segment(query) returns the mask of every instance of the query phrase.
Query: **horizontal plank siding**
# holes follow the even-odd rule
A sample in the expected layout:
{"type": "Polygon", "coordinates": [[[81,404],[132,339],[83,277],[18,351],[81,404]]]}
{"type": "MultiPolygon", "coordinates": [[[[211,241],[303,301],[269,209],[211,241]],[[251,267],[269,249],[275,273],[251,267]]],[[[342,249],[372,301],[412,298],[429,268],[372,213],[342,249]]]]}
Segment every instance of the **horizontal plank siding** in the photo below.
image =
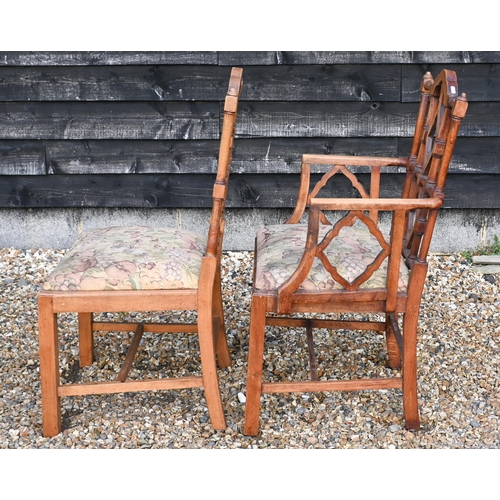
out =
{"type": "Polygon", "coordinates": [[[198,139],[217,139],[219,135],[219,104],[210,102],[98,102],[69,102],[65,103],[57,102],[0,102],[0,139],[181,139],[185,140],[198,139]]]}
{"type": "Polygon", "coordinates": [[[54,66],[97,65],[116,66],[141,64],[145,65],[160,64],[179,64],[194,65],[217,64],[218,58],[217,52],[180,51],[160,52],[141,52],[119,51],[100,52],[92,51],[23,52],[9,51],[0,53],[0,66],[54,66]]]}
{"type": "MultiPolygon", "coordinates": [[[[21,101],[220,101],[224,99],[228,68],[210,65],[183,66],[179,65],[133,66],[104,66],[0,67],[0,102],[21,101]]],[[[385,64],[359,65],[319,64],[294,66],[250,66],[245,69],[245,82],[241,100],[252,101],[307,101],[317,102],[330,101],[419,102],[419,86],[422,75],[427,71],[437,74],[443,66],[431,64],[403,65],[385,64]]],[[[457,72],[461,90],[467,90],[469,101],[500,101],[500,77],[496,64],[471,64],[465,65],[447,64],[446,67],[457,72]]]]}
{"type": "Polygon", "coordinates": [[[73,67],[63,66],[37,67],[9,67],[1,69],[0,90],[0,101],[220,101],[224,100],[227,84],[227,68],[206,65],[192,66],[167,66],[163,65],[153,66],[108,66],[81,66],[73,67]]]}
{"type": "Polygon", "coordinates": [[[445,64],[459,63],[463,64],[480,63],[500,63],[500,52],[488,51],[477,52],[465,51],[388,51],[362,52],[350,51],[346,52],[336,51],[294,51],[281,51],[271,52],[262,51],[258,52],[220,52],[219,63],[225,65],[300,65],[323,64],[329,65],[372,64],[445,64]]]}
{"type": "MultiPolygon", "coordinates": [[[[0,176],[0,208],[85,207],[166,208],[206,208],[211,206],[214,176],[202,174],[140,175],[119,175],[98,174],[90,175],[4,176],[0,176]]],[[[227,206],[231,208],[291,208],[295,206],[299,178],[299,174],[234,174],[229,185],[227,206]]],[[[491,208],[500,209],[500,175],[470,174],[466,176],[451,173],[447,182],[447,194],[444,204],[444,208],[491,208]]],[[[381,197],[400,197],[403,176],[396,174],[382,174],[381,197]]],[[[329,183],[320,196],[326,197],[345,197],[355,195],[349,183],[339,178],[335,183],[329,183]]],[[[362,184],[368,187],[367,174],[359,174],[362,184]]],[[[312,176],[314,183],[320,179],[320,175],[316,174],[312,176]]]]}
{"type": "MultiPolygon", "coordinates": [[[[181,140],[38,140],[16,141],[2,140],[0,144],[0,175],[88,174],[98,172],[103,174],[186,173],[214,174],[217,168],[218,140],[187,141],[181,140]]],[[[239,139],[233,155],[232,173],[277,173],[288,174],[300,172],[302,154],[328,154],[353,155],[362,149],[367,156],[408,156],[411,146],[411,138],[370,137],[362,138],[330,138],[293,138],[239,139]]],[[[475,173],[497,173],[500,154],[500,141],[495,137],[462,137],[457,143],[450,167],[450,172],[466,174],[475,173]]]]}
{"type": "Polygon", "coordinates": [[[210,51],[201,52],[197,51],[143,52],[118,51],[102,52],[92,51],[24,52],[0,52],[0,66],[43,66],[110,65],[114,66],[163,64],[210,65],[232,66],[267,65],[358,64],[442,64],[500,63],[500,52],[492,51],[377,51],[371,52],[343,51],[224,51],[220,52],[210,51]]]}
{"type": "MultiPolygon", "coordinates": [[[[185,140],[218,139],[220,127],[219,104],[209,102],[154,102],[78,103],[74,102],[0,103],[0,139],[67,139],[118,139],[185,140]]],[[[415,103],[347,102],[244,102],[240,104],[237,138],[293,137],[409,137],[413,135],[415,114],[419,106],[415,103]]],[[[462,124],[459,135],[473,137],[498,137],[500,133],[500,102],[470,103],[466,120],[462,124]]]]}
{"type": "MultiPolygon", "coordinates": [[[[445,207],[461,209],[500,208],[500,51],[289,51],[55,52],[0,52],[0,208],[101,207],[148,208],[209,208],[216,169],[225,95],[230,66],[244,67],[244,85],[240,102],[228,204],[232,208],[290,208],[295,204],[302,153],[321,154],[408,156],[418,103],[420,79],[428,69],[436,76],[443,67],[457,71],[460,92],[466,92],[470,106],[461,126],[447,184],[445,207]]],[[[403,174],[382,174],[382,189],[387,195],[398,196],[403,174]]],[[[350,186],[337,178],[328,196],[349,195],[350,186]]],[[[315,177],[323,167],[313,166],[315,177]]]]}
{"type": "MultiPolygon", "coordinates": [[[[465,92],[469,101],[473,103],[478,102],[500,101],[500,65],[496,64],[472,64],[468,65],[446,64],[446,68],[455,71],[457,75],[459,86],[459,93],[465,92]]],[[[441,64],[421,64],[417,65],[406,65],[402,66],[402,76],[401,80],[402,90],[402,102],[413,102],[418,101],[420,97],[419,88],[415,85],[426,71],[430,71],[433,75],[437,75],[444,66],[441,64]]]]}
{"type": "MultiPolygon", "coordinates": [[[[418,108],[418,103],[368,102],[298,102],[294,103],[284,102],[241,102],[240,117],[237,129],[239,137],[401,137],[413,137],[415,119],[418,108]]],[[[459,136],[483,137],[487,136],[496,137],[500,136],[500,104],[495,102],[470,103],[467,114],[459,131],[459,136]]]]}

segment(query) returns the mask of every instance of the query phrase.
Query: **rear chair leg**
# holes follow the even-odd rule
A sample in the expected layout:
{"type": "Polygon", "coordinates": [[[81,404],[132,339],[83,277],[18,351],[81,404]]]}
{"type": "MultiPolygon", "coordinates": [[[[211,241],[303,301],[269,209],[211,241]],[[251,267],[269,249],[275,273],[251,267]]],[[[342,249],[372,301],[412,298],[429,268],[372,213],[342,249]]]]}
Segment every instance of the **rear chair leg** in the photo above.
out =
{"type": "Polygon", "coordinates": [[[390,368],[395,369],[401,369],[402,364],[401,361],[401,356],[395,335],[392,327],[390,321],[389,315],[386,315],[386,342],[388,354],[388,364],[390,368]]]}
{"type": "Polygon", "coordinates": [[[91,366],[94,360],[94,341],[92,325],[93,323],[93,313],[78,313],[79,344],[80,354],[80,367],[91,366]]]}
{"type": "Polygon", "coordinates": [[[211,313],[207,312],[207,308],[200,308],[198,314],[198,332],[201,358],[203,382],[208,409],[212,426],[216,430],[226,430],[226,423],[223,408],[217,372],[216,359],[214,347],[214,340],[213,317],[211,313]]]}
{"type": "Polygon", "coordinates": [[[52,305],[52,298],[49,296],[40,296],[38,301],[40,364],[40,368],[42,399],[42,410],[43,432],[44,436],[48,437],[52,437],[60,433],[62,429],[60,401],[58,394],[58,388],[60,384],[58,340],[57,315],[53,312],[52,305]]]}
{"type": "Polygon", "coordinates": [[[402,371],[403,377],[403,398],[405,421],[406,429],[420,429],[420,421],[418,408],[417,387],[417,328],[418,314],[412,314],[406,313],[404,320],[404,331],[403,335],[404,339],[403,367],[402,371]]]}
{"type": "Polygon", "coordinates": [[[231,366],[231,359],[226,335],[221,287],[220,268],[219,268],[216,274],[216,278],[214,288],[214,296],[213,300],[214,310],[214,314],[217,319],[218,327],[216,331],[217,338],[216,345],[216,350],[218,363],[221,368],[225,368],[231,366]]]}
{"type": "Polygon", "coordinates": [[[262,392],[262,373],[264,349],[266,318],[266,297],[258,296],[252,296],[249,347],[247,384],[244,435],[256,436],[259,430],[260,406],[260,400],[262,392]]]}

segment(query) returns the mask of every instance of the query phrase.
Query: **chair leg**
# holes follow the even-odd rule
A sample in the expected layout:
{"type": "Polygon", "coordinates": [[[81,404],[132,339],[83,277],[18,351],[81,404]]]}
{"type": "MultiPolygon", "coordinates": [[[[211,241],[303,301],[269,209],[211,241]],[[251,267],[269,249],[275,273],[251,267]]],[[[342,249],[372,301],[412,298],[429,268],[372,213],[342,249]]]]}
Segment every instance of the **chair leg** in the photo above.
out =
{"type": "Polygon", "coordinates": [[[208,409],[212,426],[216,430],[226,430],[226,424],[217,373],[216,359],[214,345],[213,315],[205,308],[198,310],[198,331],[202,368],[203,382],[208,409]]]}
{"type": "Polygon", "coordinates": [[[406,313],[404,319],[404,331],[403,336],[404,346],[402,375],[403,373],[403,402],[406,428],[411,429],[420,429],[420,421],[418,408],[417,387],[417,333],[418,311],[415,313],[406,313]]]}
{"type": "Polygon", "coordinates": [[[94,360],[94,342],[92,326],[93,318],[93,313],[78,313],[79,344],[80,356],[80,367],[91,366],[94,360]]]}
{"type": "Polygon", "coordinates": [[[38,313],[39,317],[40,374],[41,378],[43,435],[47,437],[52,437],[60,433],[62,429],[60,399],[57,393],[58,387],[60,383],[57,316],[53,311],[52,306],[52,297],[40,296],[38,313]]]}
{"type": "Polygon", "coordinates": [[[262,392],[262,373],[264,349],[266,318],[266,297],[258,296],[252,296],[250,331],[246,399],[245,418],[244,434],[254,436],[258,434],[260,413],[260,400],[262,392]]]}
{"type": "Polygon", "coordinates": [[[395,335],[392,327],[391,326],[389,315],[386,315],[386,342],[388,354],[388,364],[390,368],[395,369],[400,369],[402,365],[401,362],[401,357],[395,335]]]}
{"type": "Polygon", "coordinates": [[[218,328],[216,332],[217,339],[216,344],[216,350],[218,363],[221,368],[225,368],[231,366],[231,359],[227,341],[224,317],[222,293],[221,288],[220,269],[217,270],[215,282],[213,304],[215,317],[218,318],[218,328]]]}

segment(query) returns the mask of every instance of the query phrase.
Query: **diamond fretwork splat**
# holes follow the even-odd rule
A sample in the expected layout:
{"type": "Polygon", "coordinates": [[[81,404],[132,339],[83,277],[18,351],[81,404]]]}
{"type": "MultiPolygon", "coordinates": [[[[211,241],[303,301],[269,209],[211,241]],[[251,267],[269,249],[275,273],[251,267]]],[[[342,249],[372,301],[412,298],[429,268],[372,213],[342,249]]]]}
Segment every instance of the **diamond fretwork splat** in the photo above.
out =
{"type": "Polygon", "coordinates": [[[391,248],[374,222],[361,211],[351,211],[347,216],[338,221],[335,225],[325,236],[319,244],[317,248],[316,255],[322,262],[325,268],[331,275],[334,280],[341,284],[344,289],[348,291],[356,290],[373,275],[376,270],[379,269],[385,258],[389,256],[391,248]],[[331,262],[325,253],[332,240],[337,237],[342,229],[347,226],[352,226],[356,220],[364,223],[370,233],[378,242],[381,247],[381,250],[372,262],[364,267],[360,260],[354,256],[350,260],[348,256],[344,258],[344,262],[347,262],[348,274],[352,274],[354,278],[350,280],[340,274],[337,268],[331,262]]]}

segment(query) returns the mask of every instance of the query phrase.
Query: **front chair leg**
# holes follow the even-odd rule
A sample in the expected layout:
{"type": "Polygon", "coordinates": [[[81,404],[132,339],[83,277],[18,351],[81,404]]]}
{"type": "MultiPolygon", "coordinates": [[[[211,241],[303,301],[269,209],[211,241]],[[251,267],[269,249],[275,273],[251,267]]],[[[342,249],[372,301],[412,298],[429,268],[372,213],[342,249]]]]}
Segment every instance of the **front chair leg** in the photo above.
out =
{"type": "Polygon", "coordinates": [[[52,297],[40,295],[38,302],[40,363],[41,388],[42,396],[42,410],[43,432],[44,436],[48,437],[52,437],[60,433],[62,429],[60,399],[58,395],[58,388],[60,384],[58,338],[57,315],[53,312],[52,305],[52,297]]]}
{"type": "Polygon", "coordinates": [[[248,368],[246,398],[244,434],[252,436],[258,435],[260,414],[260,400],[262,392],[262,373],[265,337],[266,315],[266,297],[260,296],[253,296],[251,310],[248,368]]]}

